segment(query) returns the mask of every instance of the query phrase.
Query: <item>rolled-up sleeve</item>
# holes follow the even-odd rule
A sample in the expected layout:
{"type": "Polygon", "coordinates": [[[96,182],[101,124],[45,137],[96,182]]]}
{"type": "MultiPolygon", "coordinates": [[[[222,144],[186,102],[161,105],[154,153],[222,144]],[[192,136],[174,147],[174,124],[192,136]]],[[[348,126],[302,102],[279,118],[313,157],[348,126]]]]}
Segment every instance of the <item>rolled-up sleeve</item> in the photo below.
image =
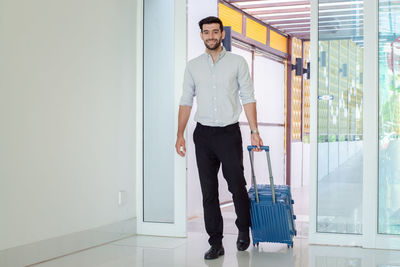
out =
{"type": "Polygon", "coordinates": [[[180,101],[180,105],[183,106],[192,106],[193,104],[193,99],[195,96],[195,85],[193,77],[191,74],[189,66],[189,63],[186,67],[184,77],[183,86],[183,90],[182,95],[180,101]]]}
{"type": "Polygon", "coordinates": [[[238,76],[239,94],[242,104],[243,105],[254,102],[256,102],[254,94],[254,89],[252,81],[250,75],[248,66],[246,60],[242,57],[239,64],[238,76]]]}

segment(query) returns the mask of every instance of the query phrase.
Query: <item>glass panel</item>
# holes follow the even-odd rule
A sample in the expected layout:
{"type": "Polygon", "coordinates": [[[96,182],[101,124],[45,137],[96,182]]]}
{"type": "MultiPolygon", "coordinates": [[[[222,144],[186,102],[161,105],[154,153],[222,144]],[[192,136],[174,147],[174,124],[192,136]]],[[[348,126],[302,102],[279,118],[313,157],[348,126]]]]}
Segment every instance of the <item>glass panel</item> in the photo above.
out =
{"type": "MultiPolygon", "coordinates": [[[[273,168],[273,174],[276,184],[286,184],[285,177],[285,170],[284,139],[285,105],[285,65],[272,60],[260,55],[256,54],[254,58],[254,87],[257,100],[258,122],[259,129],[263,142],[271,146],[271,161],[273,168]],[[271,127],[270,123],[277,124],[271,127]],[[267,73],[270,75],[265,75],[267,73]]],[[[264,156],[255,157],[255,167],[259,174],[267,174],[268,170],[264,156]]],[[[251,140],[249,127],[242,127],[242,133],[244,140],[251,140]]],[[[260,183],[267,183],[267,176],[258,175],[260,183]]],[[[245,157],[249,156],[245,149],[245,157]]],[[[246,164],[250,162],[246,160],[246,164]]]]}
{"type": "Polygon", "coordinates": [[[144,147],[144,173],[143,181],[144,221],[151,222],[161,222],[174,223],[174,154],[175,132],[173,120],[175,120],[174,105],[174,33],[174,0],[144,0],[144,88],[143,92],[144,102],[144,131],[143,135],[144,147]]]}
{"type": "Polygon", "coordinates": [[[318,179],[317,232],[362,234],[362,181],[363,157],[362,102],[363,96],[362,83],[363,49],[363,1],[344,1],[319,0],[319,73],[318,92],[319,97],[318,106],[318,179]]]}
{"type": "Polygon", "coordinates": [[[379,212],[378,229],[380,234],[400,234],[400,143],[399,139],[400,129],[400,39],[400,1],[381,0],[379,2],[379,212]]]}

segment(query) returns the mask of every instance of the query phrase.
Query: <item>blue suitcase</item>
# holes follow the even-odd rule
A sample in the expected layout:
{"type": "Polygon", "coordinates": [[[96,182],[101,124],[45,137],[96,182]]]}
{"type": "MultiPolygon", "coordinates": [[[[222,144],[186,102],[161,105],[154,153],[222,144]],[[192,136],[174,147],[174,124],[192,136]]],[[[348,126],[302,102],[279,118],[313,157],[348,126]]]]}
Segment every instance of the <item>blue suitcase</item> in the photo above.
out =
{"type": "Polygon", "coordinates": [[[293,247],[293,238],[296,234],[296,231],[294,221],[296,218],[293,212],[293,206],[294,202],[291,196],[290,187],[285,185],[274,186],[268,145],[260,148],[266,152],[268,166],[270,179],[270,185],[265,184],[257,185],[257,184],[254,172],[254,155],[253,150],[256,146],[248,146],[253,184],[248,192],[251,203],[251,228],[253,244],[258,246],[260,242],[286,243],[288,247],[293,247]]]}

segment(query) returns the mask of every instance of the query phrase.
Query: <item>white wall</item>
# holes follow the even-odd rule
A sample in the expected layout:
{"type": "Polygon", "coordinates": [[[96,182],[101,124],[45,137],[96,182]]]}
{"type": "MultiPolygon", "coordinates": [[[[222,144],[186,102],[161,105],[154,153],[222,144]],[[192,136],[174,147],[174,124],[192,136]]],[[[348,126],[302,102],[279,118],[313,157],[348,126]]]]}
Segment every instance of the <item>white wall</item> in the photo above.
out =
{"type": "Polygon", "coordinates": [[[292,142],[291,145],[291,173],[290,171],[291,187],[293,188],[297,188],[302,186],[303,172],[303,143],[301,142],[292,142]]]}
{"type": "Polygon", "coordinates": [[[41,0],[1,0],[0,5],[0,128],[0,250],[96,227],[127,219],[135,216],[135,47],[136,0],[75,0],[63,1],[41,0]],[[118,190],[127,191],[127,204],[118,208],[118,190]]]}
{"type": "Polygon", "coordinates": [[[309,186],[310,176],[310,144],[308,143],[303,143],[303,172],[302,185],[305,186],[309,186]]]}

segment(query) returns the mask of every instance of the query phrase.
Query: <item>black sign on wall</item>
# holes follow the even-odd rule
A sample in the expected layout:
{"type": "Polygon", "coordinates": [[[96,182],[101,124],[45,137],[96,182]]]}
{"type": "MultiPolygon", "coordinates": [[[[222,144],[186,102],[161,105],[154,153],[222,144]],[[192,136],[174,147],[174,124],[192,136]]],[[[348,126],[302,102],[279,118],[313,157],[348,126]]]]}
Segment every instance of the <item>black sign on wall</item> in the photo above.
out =
{"type": "Polygon", "coordinates": [[[224,47],[225,47],[226,51],[231,51],[232,49],[232,39],[231,30],[231,26],[224,26],[225,36],[225,37],[222,42],[224,47]]]}

